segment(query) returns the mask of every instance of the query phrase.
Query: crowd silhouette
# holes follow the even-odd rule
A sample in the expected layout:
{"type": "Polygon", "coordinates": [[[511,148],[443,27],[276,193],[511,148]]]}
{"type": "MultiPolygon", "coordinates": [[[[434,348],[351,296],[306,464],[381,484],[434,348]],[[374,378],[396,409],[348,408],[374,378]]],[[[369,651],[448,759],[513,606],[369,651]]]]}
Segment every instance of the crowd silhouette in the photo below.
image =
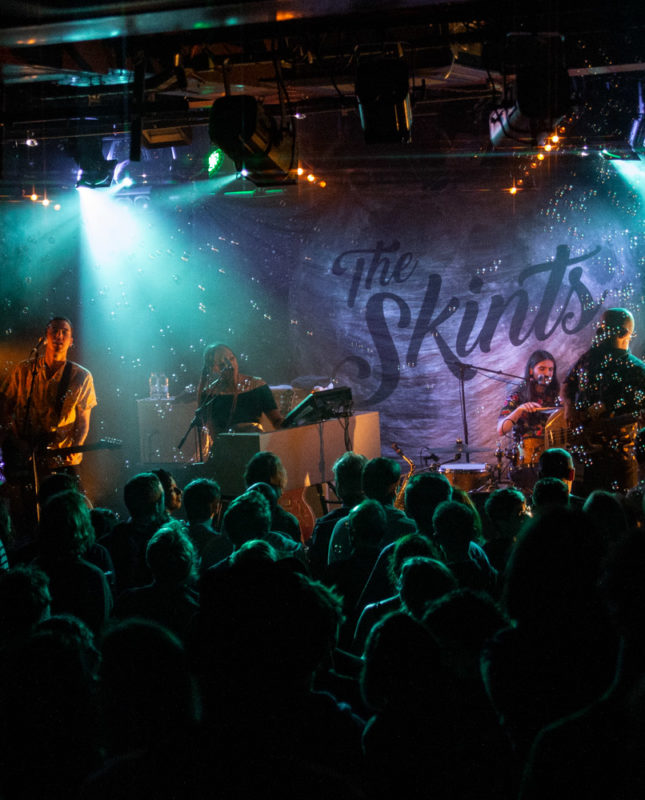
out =
{"type": "Polygon", "coordinates": [[[52,475],[41,487],[39,528],[32,542],[16,542],[9,507],[0,505],[0,800],[38,799],[262,797],[299,798],[481,798],[638,797],[645,788],[645,769],[640,754],[645,721],[645,527],[641,492],[628,497],[597,490],[584,499],[573,495],[569,453],[554,449],[543,454],[533,498],[510,486],[473,497],[453,486],[441,472],[429,471],[411,477],[400,509],[398,462],[346,453],[335,463],[331,510],[316,522],[311,540],[303,541],[297,519],[279,505],[286,477],[277,456],[265,453],[249,462],[243,475],[247,488],[239,497],[223,499],[216,479],[198,478],[181,487],[166,469],[134,475],[121,490],[129,518],[120,522],[112,510],[93,507],[72,477],[52,475]]]}

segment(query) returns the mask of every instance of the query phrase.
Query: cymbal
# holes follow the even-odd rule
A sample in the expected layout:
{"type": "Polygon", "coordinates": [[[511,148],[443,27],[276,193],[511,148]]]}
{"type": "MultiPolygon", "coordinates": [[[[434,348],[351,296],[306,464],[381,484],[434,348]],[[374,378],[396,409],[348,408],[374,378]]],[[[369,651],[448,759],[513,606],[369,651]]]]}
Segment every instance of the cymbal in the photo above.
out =
{"type": "Polygon", "coordinates": [[[484,448],[465,447],[460,449],[460,448],[456,446],[454,447],[441,447],[437,448],[435,447],[429,448],[431,452],[438,455],[451,454],[467,454],[486,453],[493,452],[494,448],[490,447],[484,448]]]}

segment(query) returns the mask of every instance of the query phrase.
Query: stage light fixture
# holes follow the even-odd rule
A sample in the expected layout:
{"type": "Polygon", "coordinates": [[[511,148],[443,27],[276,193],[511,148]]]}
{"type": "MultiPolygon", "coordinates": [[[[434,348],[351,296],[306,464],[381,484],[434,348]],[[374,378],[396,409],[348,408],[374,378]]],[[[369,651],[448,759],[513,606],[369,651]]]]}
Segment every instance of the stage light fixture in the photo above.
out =
{"type": "Polygon", "coordinates": [[[216,148],[208,154],[207,163],[207,167],[209,176],[215,175],[222,167],[225,155],[221,148],[216,148]]]}
{"type": "Polygon", "coordinates": [[[277,122],[254,97],[247,95],[227,95],[216,100],[211,109],[209,123],[209,135],[212,143],[217,146],[232,159],[239,173],[258,186],[282,185],[296,182],[296,166],[297,164],[295,134],[293,129],[280,127],[277,122]]]}
{"type": "Polygon", "coordinates": [[[118,163],[116,159],[105,160],[102,150],[102,138],[94,136],[89,137],[82,137],[68,141],[67,149],[78,165],[79,169],[77,175],[76,187],[97,188],[111,186],[115,169],[118,163]]]}
{"type": "Polygon", "coordinates": [[[411,142],[412,113],[409,89],[409,69],[400,43],[396,43],[389,48],[385,48],[378,56],[361,54],[361,48],[356,48],[357,69],[355,87],[360,120],[366,143],[411,142]]]}
{"type": "Polygon", "coordinates": [[[508,33],[506,40],[506,49],[503,68],[506,77],[514,76],[514,80],[507,87],[505,102],[489,114],[489,133],[493,148],[526,146],[533,147],[544,145],[548,140],[557,143],[558,137],[551,134],[570,108],[570,84],[564,56],[564,37],[558,33],[525,34],[521,33],[508,33]]]}

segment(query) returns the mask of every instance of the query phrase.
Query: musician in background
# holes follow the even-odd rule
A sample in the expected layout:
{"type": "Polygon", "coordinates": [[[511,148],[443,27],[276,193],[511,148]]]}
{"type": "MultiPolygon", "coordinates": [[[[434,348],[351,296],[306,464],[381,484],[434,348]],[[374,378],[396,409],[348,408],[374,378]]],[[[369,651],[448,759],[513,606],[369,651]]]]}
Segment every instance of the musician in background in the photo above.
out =
{"type": "Polygon", "coordinates": [[[524,380],[521,384],[513,386],[500,413],[497,426],[497,436],[512,434],[518,445],[528,438],[542,440],[544,436],[544,426],[549,418],[539,409],[556,407],[560,402],[559,396],[560,386],[557,376],[556,362],[552,354],[545,350],[536,350],[530,356],[526,365],[524,380]]]}
{"type": "Polygon", "coordinates": [[[261,378],[240,374],[236,356],[229,347],[221,343],[215,343],[206,347],[204,354],[203,367],[198,387],[197,396],[198,407],[203,422],[207,427],[212,438],[223,432],[231,430],[240,431],[262,430],[260,424],[261,414],[265,414],[275,428],[279,428],[282,422],[282,418],[270,388],[261,378]]]}
{"type": "Polygon", "coordinates": [[[563,387],[563,398],[567,422],[576,430],[581,431],[576,449],[582,453],[585,465],[583,481],[583,494],[598,489],[627,491],[638,482],[638,466],[633,452],[639,420],[645,410],[645,363],[629,352],[630,341],[634,336],[634,316],[625,308],[610,308],[605,311],[597,328],[590,347],[578,360],[569,373],[563,387]]]}
{"type": "Polygon", "coordinates": [[[15,367],[0,389],[0,424],[2,431],[5,468],[11,478],[11,466],[21,460],[20,455],[32,455],[35,449],[47,447],[47,453],[38,455],[37,465],[42,474],[63,470],[73,472],[82,459],[80,452],[57,456],[49,451],[83,445],[88,435],[91,411],[97,404],[92,375],[87,369],[67,359],[68,352],[73,343],[73,331],[71,321],[64,317],[52,317],[47,326],[45,336],[35,347],[29,360],[22,362],[15,367]],[[44,355],[39,354],[40,343],[44,343],[44,355]]]}

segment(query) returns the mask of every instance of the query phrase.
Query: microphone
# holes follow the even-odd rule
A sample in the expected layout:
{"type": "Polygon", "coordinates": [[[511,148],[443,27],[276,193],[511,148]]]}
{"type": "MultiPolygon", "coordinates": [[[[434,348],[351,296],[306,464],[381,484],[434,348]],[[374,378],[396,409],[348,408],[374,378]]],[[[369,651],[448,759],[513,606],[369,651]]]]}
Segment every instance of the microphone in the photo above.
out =
{"type": "Polygon", "coordinates": [[[552,381],[552,376],[543,374],[539,374],[536,379],[536,382],[540,385],[548,386],[552,381]]]}
{"type": "Polygon", "coordinates": [[[36,344],[32,349],[29,357],[33,357],[37,355],[39,349],[46,340],[46,336],[41,336],[36,344]]]}

